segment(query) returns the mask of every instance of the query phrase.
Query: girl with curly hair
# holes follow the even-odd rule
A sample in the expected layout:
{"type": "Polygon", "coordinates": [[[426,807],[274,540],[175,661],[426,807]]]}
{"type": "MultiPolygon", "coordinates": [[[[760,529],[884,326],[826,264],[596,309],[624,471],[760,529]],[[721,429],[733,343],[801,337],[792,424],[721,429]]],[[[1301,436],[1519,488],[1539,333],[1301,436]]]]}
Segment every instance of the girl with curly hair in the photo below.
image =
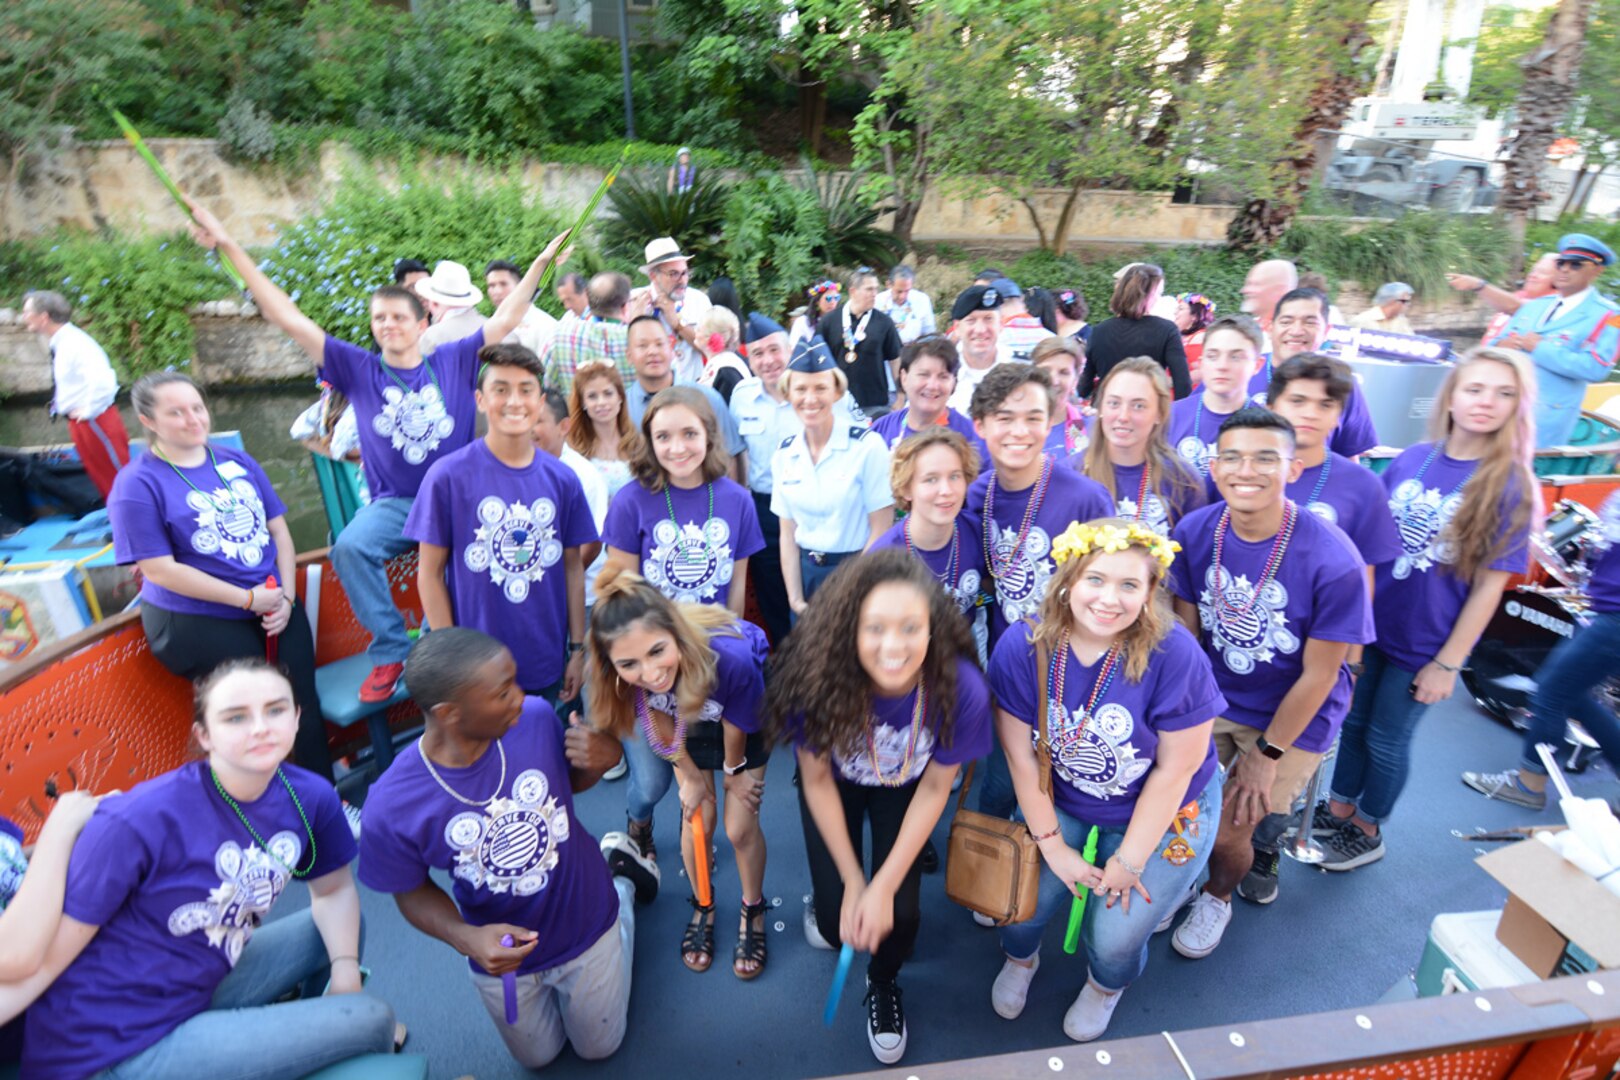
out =
{"type": "MultiPolygon", "coordinates": [[[[701,807],[707,836],[713,836],[716,817],[715,770],[721,770],[726,794],[725,829],[734,849],[742,890],[742,922],[732,968],[739,978],[750,981],[763,970],[766,958],[763,882],[767,848],[758,818],[769,748],[760,732],[760,710],[764,696],[763,667],[768,648],[763,631],[718,606],[674,602],[640,576],[611,567],[598,583],[598,600],[587,635],[587,691],[594,726],[622,740],[632,763],[627,843],[656,870],[656,850],[652,837],[652,810],[675,779],[682,809],[681,844],[688,880],[695,880],[695,860],[711,853],[693,849],[690,819],[701,807]]],[[[681,942],[683,962],[695,972],[708,971],[714,957],[714,903],[701,904],[693,897],[694,914],[681,942]]]]}
{"type": "Polygon", "coordinates": [[[1036,969],[1044,927],[1085,888],[1094,891],[1081,928],[1091,973],[1063,1021],[1065,1035],[1082,1042],[1102,1036],[1123,991],[1146,969],[1148,943],[1169,902],[1191,890],[1209,858],[1222,800],[1210,730],[1226,704],[1196,637],[1174,621],[1162,583],[1177,545],[1137,521],[1112,518],[1071,526],[1053,543],[1057,568],[1036,619],[1015,626],[1002,636],[990,662],[989,679],[997,702],[996,725],[1025,819],[1051,873],[1042,876],[1038,913],[1000,933],[1006,960],[992,987],[992,1007],[1005,1019],[1020,1016],[1036,969]],[[1098,830],[1094,862],[1080,854],[1091,828],[1098,830]],[[1039,738],[1042,693],[1050,701],[1045,744],[1039,738]]]}
{"type": "Polygon", "coordinates": [[[945,807],[959,765],[983,756],[990,748],[988,687],[975,662],[974,641],[955,603],[926,564],[900,549],[885,549],[864,554],[843,566],[830,578],[780,651],[767,693],[767,713],[773,726],[795,742],[800,772],[800,805],[814,893],[805,928],[813,944],[847,944],[872,956],[867,968],[868,1043],[879,1061],[891,1065],[903,1056],[908,1038],[897,977],[915,942],[920,924],[920,852],[945,807]],[[872,833],[872,874],[866,875],[861,846],[867,821],[872,833]]]}

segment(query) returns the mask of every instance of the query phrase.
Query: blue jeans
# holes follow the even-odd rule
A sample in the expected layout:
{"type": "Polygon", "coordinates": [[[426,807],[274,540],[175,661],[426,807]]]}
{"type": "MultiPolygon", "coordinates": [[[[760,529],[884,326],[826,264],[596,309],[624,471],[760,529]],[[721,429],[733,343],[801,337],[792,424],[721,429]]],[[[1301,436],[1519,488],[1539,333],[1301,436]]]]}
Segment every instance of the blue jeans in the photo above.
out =
{"type": "MultiPolygon", "coordinates": [[[[1179,866],[1162,856],[1176,832],[1168,829],[1147,862],[1141,880],[1154,904],[1143,903],[1140,895],[1134,895],[1128,914],[1121,903],[1108,908],[1103,898],[1093,893],[1087,903],[1080,931],[1093,981],[1106,991],[1123,990],[1140,977],[1147,964],[1149,942],[1167,906],[1192,888],[1210,859],[1221,814],[1222,774],[1218,768],[1198,798],[1198,819],[1183,826],[1195,857],[1179,866]]],[[[1004,927],[1000,933],[1001,948],[1012,959],[1027,960],[1038,952],[1046,925],[1056,916],[1067,920],[1074,894],[1048,869],[1042,873],[1036,915],[1028,921],[1004,927]]],[[[1126,833],[1125,825],[1100,825],[1095,866],[1102,866],[1117,851],[1126,833]]],[[[1082,851],[1091,825],[1059,809],[1056,814],[1066,843],[1082,851]]]]}
{"type": "Polygon", "coordinates": [[[309,997],[281,1004],[269,1004],[303,984],[307,993],[319,993],[325,982],[329,954],[308,910],[259,927],[235,966],[216,989],[209,1009],[183,1023],[158,1042],[131,1058],[96,1074],[96,1080],[140,1080],[182,1076],[208,1077],[212,1080],[290,1080],[361,1054],[392,1052],[394,1017],[389,1005],[366,994],[309,997]]]}
{"type": "Polygon", "coordinates": [[[1017,807],[1017,797],[1006,758],[1000,740],[995,739],[988,757],[982,760],[982,779],[977,802],[978,811],[998,818],[1011,819],[1017,807]]]}
{"type": "Polygon", "coordinates": [[[373,636],[367,652],[373,666],[405,661],[411,645],[402,616],[396,606],[387,576],[387,561],[417,548],[416,542],[405,538],[401,532],[415,499],[394,497],[375,500],[361,509],[339,535],[331,550],[331,560],[357,620],[373,636]]]}
{"type": "Polygon", "coordinates": [[[1356,814],[1363,820],[1376,825],[1387,821],[1406,783],[1410,769],[1410,745],[1418,723],[1429,707],[1410,696],[1416,674],[1394,665],[1376,646],[1368,646],[1363,653],[1364,671],[1355,686],[1353,699],[1341,731],[1336,766],[1330,784],[1330,799],[1354,806],[1356,814]]]}
{"type": "Polygon", "coordinates": [[[1531,723],[1525,738],[1521,770],[1544,775],[1545,769],[1534,749],[1538,743],[1551,743],[1555,748],[1563,746],[1566,718],[1575,717],[1599,745],[1610,764],[1620,771],[1620,720],[1591,693],[1592,689],[1616,672],[1616,658],[1620,656],[1620,613],[1599,613],[1589,625],[1551,651],[1536,675],[1537,687],[1531,701],[1531,723]]]}
{"type": "Polygon", "coordinates": [[[626,793],[628,818],[638,822],[649,822],[652,818],[654,809],[670,788],[674,775],[673,765],[659,757],[650,749],[638,730],[621,740],[630,769],[626,793]]]}

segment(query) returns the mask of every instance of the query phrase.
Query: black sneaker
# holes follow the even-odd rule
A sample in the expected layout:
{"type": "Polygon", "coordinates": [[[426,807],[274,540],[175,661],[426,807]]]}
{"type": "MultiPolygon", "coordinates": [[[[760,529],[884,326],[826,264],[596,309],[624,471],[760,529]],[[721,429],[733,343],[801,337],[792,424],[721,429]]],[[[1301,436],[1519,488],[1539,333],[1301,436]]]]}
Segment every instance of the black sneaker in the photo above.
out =
{"type": "Polygon", "coordinates": [[[1238,895],[1252,903],[1264,905],[1272,903],[1277,898],[1280,857],[1279,853],[1254,847],[1254,863],[1249,872],[1239,883],[1236,888],[1238,895]]]}
{"type": "Polygon", "coordinates": [[[1312,812],[1311,830],[1313,838],[1319,840],[1332,835],[1337,832],[1349,821],[1349,817],[1343,818],[1335,816],[1330,810],[1326,799],[1317,803],[1312,812]]]}
{"type": "Polygon", "coordinates": [[[638,904],[649,904],[656,899],[660,882],[660,873],[656,863],[644,856],[634,841],[625,833],[611,832],[604,835],[600,843],[602,853],[613,875],[623,877],[633,885],[638,904]]]}
{"type": "Polygon", "coordinates": [[[1382,841],[1381,831],[1369,836],[1351,822],[1345,822],[1337,831],[1321,840],[1327,856],[1319,865],[1323,869],[1333,871],[1349,871],[1379,860],[1385,856],[1385,848],[1382,841]]]}
{"type": "Polygon", "coordinates": [[[870,1048],[879,1062],[890,1066],[900,1061],[907,1046],[907,1033],[902,1002],[902,992],[896,981],[869,978],[867,982],[868,990],[865,999],[869,1014],[868,1035],[870,1048]]]}
{"type": "Polygon", "coordinates": [[[940,865],[939,854],[931,838],[926,841],[918,859],[922,872],[926,874],[932,874],[938,872],[940,865]]]}

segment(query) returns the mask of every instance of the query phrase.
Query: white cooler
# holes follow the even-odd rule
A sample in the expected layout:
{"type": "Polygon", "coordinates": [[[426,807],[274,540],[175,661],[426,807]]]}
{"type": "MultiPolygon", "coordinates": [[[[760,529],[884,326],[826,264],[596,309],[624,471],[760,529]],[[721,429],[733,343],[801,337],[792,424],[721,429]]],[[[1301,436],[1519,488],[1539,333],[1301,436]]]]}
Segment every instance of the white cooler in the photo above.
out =
{"type": "Polygon", "coordinates": [[[1441,914],[1434,919],[1415,977],[1418,996],[1423,997],[1502,988],[1540,981],[1538,977],[1497,939],[1496,932],[1502,909],[1479,912],[1441,914]]]}

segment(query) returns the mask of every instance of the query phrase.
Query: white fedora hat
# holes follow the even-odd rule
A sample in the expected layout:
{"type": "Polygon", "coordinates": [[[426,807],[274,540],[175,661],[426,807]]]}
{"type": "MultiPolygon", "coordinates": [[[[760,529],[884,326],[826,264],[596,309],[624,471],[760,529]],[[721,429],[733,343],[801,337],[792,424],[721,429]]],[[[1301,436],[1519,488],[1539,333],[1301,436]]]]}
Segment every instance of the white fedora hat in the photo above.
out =
{"type": "Polygon", "coordinates": [[[438,262],[430,276],[417,282],[415,288],[420,297],[452,308],[471,307],[481,302],[483,297],[482,291],[472,284],[468,269],[460,263],[446,260],[438,262]]]}
{"type": "Polygon", "coordinates": [[[672,237],[661,237],[647,244],[644,250],[645,263],[640,268],[643,273],[650,273],[652,268],[662,263],[677,259],[689,260],[691,256],[681,251],[680,246],[672,237]]]}

